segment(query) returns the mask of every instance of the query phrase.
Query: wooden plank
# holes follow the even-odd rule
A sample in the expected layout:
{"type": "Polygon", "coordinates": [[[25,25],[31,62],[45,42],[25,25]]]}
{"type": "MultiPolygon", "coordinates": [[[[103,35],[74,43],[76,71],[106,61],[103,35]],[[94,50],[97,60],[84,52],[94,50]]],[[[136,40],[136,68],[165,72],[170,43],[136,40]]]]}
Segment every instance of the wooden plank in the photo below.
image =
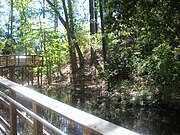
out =
{"type": "Polygon", "coordinates": [[[10,130],[10,126],[2,116],[0,116],[0,123],[4,124],[3,125],[3,127],[5,127],[9,132],[10,130]]]}
{"type": "Polygon", "coordinates": [[[21,84],[24,85],[24,67],[21,67],[21,75],[22,73],[21,80],[21,84]]]}
{"type": "Polygon", "coordinates": [[[131,131],[122,127],[116,125],[105,120],[104,120],[92,115],[85,112],[77,109],[68,105],[51,98],[37,92],[28,88],[22,86],[6,79],[2,77],[0,77],[0,83],[5,86],[8,87],[16,92],[21,94],[26,97],[42,106],[50,109],[57,113],[62,115],[75,122],[92,130],[92,132],[96,132],[100,134],[107,135],[138,135],[138,134],[131,131]]]}
{"type": "MultiPolygon", "coordinates": [[[[17,106],[17,108],[19,108],[23,110],[33,117],[34,118],[42,123],[50,129],[61,135],[68,135],[64,133],[61,131],[61,130],[54,126],[44,119],[42,118],[38,115],[22,105],[13,99],[8,96],[2,92],[0,90],[0,95],[4,97],[9,101],[13,103],[13,104],[17,106]]],[[[35,110],[37,110],[36,108],[35,110]]],[[[42,112],[41,110],[40,112],[42,112]]]]}
{"type": "Polygon", "coordinates": [[[10,73],[10,80],[14,81],[15,77],[15,67],[9,67],[10,73]]]}
{"type": "MultiPolygon", "coordinates": [[[[17,110],[17,114],[21,119],[25,120],[28,124],[29,125],[32,127],[33,127],[33,121],[27,117],[22,114],[19,110],[17,110]]],[[[50,135],[47,131],[43,129],[43,135],[50,135]]]]}
{"type": "Polygon", "coordinates": [[[28,123],[28,125],[31,125],[29,126],[33,127],[33,121],[26,116],[24,116],[22,112],[18,110],[17,111],[17,115],[22,119],[28,123]]]}
{"type": "Polygon", "coordinates": [[[10,129],[10,126],[2,116],[0,116],[0,122],[1,120],[3,124],[9,129],[10,129]]]}
{"type": "MultiPolygon", "coordinates": [[[[33,135],[43,135],[43,124],[34,118],[33,121],[33,135]]],[[[34,102],[33,103],[33,112],[34,112],[39,115],[41,116],[42,111],[41,107],[34,102]]]]}
{"type": "Polygon", "coordinates": [[[2,102],[0,103],[3,103],[9,110],[10,106],[10,105],[4,98],[0,97],[0,99],[2,102]]]}
{"type": "Polygon", "coordinates": [[[5,126],[0,123],[0,135],[9,135],[10,134],[8,130],[4,127],[5,126]]]}
{"type": "MultiPolygon", "coordinates": [[[[83,135],[93,135],[92,131],[88,128],[84,127],[83,128],[83,135]]],[[[100,135],[102,134],[97,134],[100,135]]]]}
{"type": "MultiPolygon", "coordinates": [[[[16,115],[17,117],[16,112],[16,108],[14,104],[10,102],[10,129],[11,135],[17,135],[17,118],[16,115]]],[[[15,91],[10,91],[10,96],[13,98],[15,98],[15,91]]]]}
{"type": "MultiPolygon", "coordinates": [[[[25,116],[18,110],[17,109],[17,114],[21,119],[25,120],[28,124],[29,125],[32,127],[33,127],[33,121],[26,116],[25,116]]],[[[48,135],[50,135],[48,132],[43,129],[43,134],[48,135]]]]}

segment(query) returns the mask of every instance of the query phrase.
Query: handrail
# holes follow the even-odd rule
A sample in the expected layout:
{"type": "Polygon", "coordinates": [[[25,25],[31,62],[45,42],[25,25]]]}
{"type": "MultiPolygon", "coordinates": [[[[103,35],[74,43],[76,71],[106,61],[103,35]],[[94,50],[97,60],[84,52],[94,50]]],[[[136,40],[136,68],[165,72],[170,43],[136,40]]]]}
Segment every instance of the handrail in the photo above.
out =
{"type": "Polygon", "coordinates": [[[19,108],[23,110],[29,114],[34,118],[41,122],[48,127],[57,133],[61,135],[68,135],[66,134],[51,124],[36,114],[19,103],[13,99],[6,95],[2,92],[0,90],[0,95],[2,96],[15,105],[19,108]]]}
{"type": "MultiPolygon", "coordinates": [[[[138,135],[138,134],[131,131],[122,127],[116,125],[105,120],[99,118],[93,115],[87,113],[65,104],[49,97],[39,93],[26,87],[24,87],[9,80],[2,77],[0,77],[0,85],[2,85],[7,88],[14,93],[16,93],[20,94],[28,99],[37,105],[42,109],[49,109],[56,113],[56,114],[61,115],[71,121],[76,123],[77,124],[82,127],[83,131],[83,135],[93,135],[91,134],[98,135],[123,135],[138,135]]],[[[40,121],[41,120],[37,117],[38,118],[37,120],[39,121],[43,123],[43,121],[40,121]]]]}
{"type": "Polygon", "coordinates": [[[0,55],[0,67],[4,67],[17,66],[42,66],[43,64],[43,56],[35,55],[0,55]]]}

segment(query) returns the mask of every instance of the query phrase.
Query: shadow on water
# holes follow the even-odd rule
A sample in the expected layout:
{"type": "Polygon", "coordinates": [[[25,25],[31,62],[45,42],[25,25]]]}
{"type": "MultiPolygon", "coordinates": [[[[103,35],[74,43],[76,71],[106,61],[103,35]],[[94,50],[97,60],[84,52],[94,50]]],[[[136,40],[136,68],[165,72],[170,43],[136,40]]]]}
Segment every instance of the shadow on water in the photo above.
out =
{"type": "Polygon", "coordinates": [[[122,110],[124,111],[119,111],[119,113],[116,117],[116,119],[111,119],[112,122],[116,124],[144,135],[180,135],[180,110],[176,109],[154,108],[130,108],[132,109],[122,110]]]}

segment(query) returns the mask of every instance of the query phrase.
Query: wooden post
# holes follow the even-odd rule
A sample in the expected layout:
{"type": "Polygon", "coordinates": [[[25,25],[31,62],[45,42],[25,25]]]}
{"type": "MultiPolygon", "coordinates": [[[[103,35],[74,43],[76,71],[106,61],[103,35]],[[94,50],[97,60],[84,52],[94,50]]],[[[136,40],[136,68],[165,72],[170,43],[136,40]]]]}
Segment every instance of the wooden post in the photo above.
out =
{"type": "Polygon", "coordinates": [[[3,68],[0,68],[0,76],[3,76],[3,68]]]}
{"type": "Polygon", "coordinates": [[[15,73],[15,68],[16,67],[12,66],[8,69],[10,70],[10,80],[13,81],[14,81],[15,73]]]}
{"type": "Polygon", "coordinates": [[[34,75],[33,68],[32,66],[31,78],[31,84],[33,87],[34,75]]]}
{"type": "MultiPolygon", "coordinates": [[[[16,112],[17,114],[15,106],[13,103],[10,103],[10,127],[11,135],[17,135],[17,119],[16,116],[17,118],[16,112]]],[[[15,66],[14,68],[13,66],[9,68],[10,72],[10,80],[13,81],[14,81],[15,70],[15,66]]],[[[16,97],[16,93],[11,90],[10,89],[9,95],[10,93],[10,98],[11,96],[14,100],[16,97]]]]}
{"type": "MultiPolygon", "coordinates": [[[[0,76],[4,77],[3,76],[3,68],[0,68],[0,76]]],[[[1,84],[0,86],[0,90],[2,88],[1,84]]]]}
{"type": "Polygon", "coordinates": [[[40,73],[41,75],[41,87],[43,85],[43,81],[42,74],[42,65],[41,67],[40,73]]]}
{"type": "Polygon", "coordinates": [[[39,87],[39,67],[38,65],[37,72],[37,84],[39,87]]]}
{"type": "Polygon", "coordinates": [[[90,132],[91,130],[85,127],[83,127],[83,135],[94,135],[90,132]]]}
{"type": "MultiPolygon", "coordinates": [[[[43,135],[43,124],[34,118],[33,121],[33,135],[43,135]]],[[[41,116],[42,112],[42,111],[41,107],[34,102],[33,103],[33,112],[37,113],[36,114],[41,116]]]]}
{"type": "MultiPolygon", "coordinates": [[[[17,135],[17,114],[16,109],[14,104],[10,102],[10,129],[11,135],[17,135]]],[[[11,93],[9,93],[12,98],[15,99],[16,96],[15,91],[14,93],[11,89],[10,92],[11,93]]]]}
{"type": "Polygon", "coordinates": [[[27,67],[27,78],[28,84],[29,86],[30,74],[30,67],[27,67]]]}
{"type": "Polygon", "coordinates": [[[22,86],[24,83],[24,67],[22,67],[22,73],[21,71],[22,75],[22,79],[21,77],[22,86]]]}
{"type": "Polygon", "coordinates": [[[20,61],[19,54],[17,60],[18,58],[18,67],[20,65],[20,61]]]}

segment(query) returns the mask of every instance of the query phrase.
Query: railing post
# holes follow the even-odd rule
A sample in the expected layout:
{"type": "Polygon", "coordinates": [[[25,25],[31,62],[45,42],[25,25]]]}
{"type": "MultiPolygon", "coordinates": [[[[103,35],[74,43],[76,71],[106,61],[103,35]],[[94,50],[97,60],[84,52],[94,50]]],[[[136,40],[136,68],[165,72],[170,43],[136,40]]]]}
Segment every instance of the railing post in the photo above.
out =
{"type": "MultiPolygon", "coordinates": [[[[43,135],[43,124],[34,118],[33,121],[33,135],[43,135]]],[[[42,110],[40,106],[35,103],[37,102],[33,102],[33,112],[36,113],[36,114],[41,116],[42,112],[42,110]]]]}
{"type": "Polygon", "coordinates": [[[37,72],[37,83],[38,87],[40,85],[39,82],[40,84],[39,72],[39,67],[38,65],[37,72]]]}
{"type": "Polygon", "coordinates": [[[85,127],[83,127],[83,135],[94,135],[90,132],[91,130],[85,127]]]}
{"type": "MultiPolygon", "coordinates": [[[[17,135],[17,114],[16,109],[14,104],[10,102],[10,127],[11,135],[17,135]]],[[[12,98],[15,99],[16,95],[15,96],[15,91],[14,93],[11,89],[9,93],[12,98]]]]}
{"type": "Polygon", "coordinates": [[[24,67],[22,67],[22,71],[21,74],[22,72],[21,81],[22,85],[24,85],[24,75],[25,71],[24,73],[24,67]]]}
{"type": "MultiPolygon", "coordinates": [[[[10,125],[11,135],[17,135],[17,115],[16,108],[14,104],[10,102],[10,125]]],[[[14,67],[10,67],[9,70],[10,68],[10,80],[14,81],[15,69],[14,67]]],[[[11,98],[16,99],[16,93],[14,91],[10,90],[9,91],[10,97],[13,97],[11,98]]]]}
{"type": "Polygon", "coordinates": [[[3,76],[3,70],[4,69],[0,68],[0,76],[3,76]]]}

